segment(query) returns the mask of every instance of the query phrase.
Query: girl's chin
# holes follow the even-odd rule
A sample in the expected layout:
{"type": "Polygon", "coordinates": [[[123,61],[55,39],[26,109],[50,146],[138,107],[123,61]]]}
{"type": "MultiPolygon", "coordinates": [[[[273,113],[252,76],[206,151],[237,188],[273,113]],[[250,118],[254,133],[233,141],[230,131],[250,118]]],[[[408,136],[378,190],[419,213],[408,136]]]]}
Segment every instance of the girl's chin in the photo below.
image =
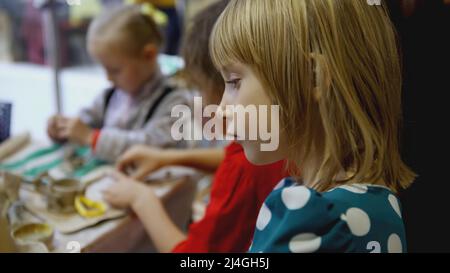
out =
{"type": "Polygon", "coordinates": [[[259,145],[255,145],[255,143],[254,142],[241,140],[242,141],[235,141],[238,143],[243,147],[245,155],[248,161],[255,165],[262,165],[266,164],[264,156],[261,153],[259,149],[259,145]]]}
{"type": "Polygon", "coordinates": [[[244,152],[246,157],[249,162],[255,165],[265,165],[274,163],[282,159],[283,158],[279,158],[280,156],[277,152],[263,151],[261,149],[261,143],[260,143],[256,141],[235,141],[238,143],[243,146],[244,152]]]}

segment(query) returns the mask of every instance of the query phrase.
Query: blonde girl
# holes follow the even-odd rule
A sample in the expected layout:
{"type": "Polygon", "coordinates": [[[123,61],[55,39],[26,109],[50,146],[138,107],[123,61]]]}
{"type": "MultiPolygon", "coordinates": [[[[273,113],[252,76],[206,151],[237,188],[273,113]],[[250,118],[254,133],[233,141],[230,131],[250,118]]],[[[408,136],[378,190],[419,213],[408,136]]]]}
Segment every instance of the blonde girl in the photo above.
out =
{"type": "Polygon", "coordinates": [[[283,179],[266,200],[259,213],[251,252],[399,252],[407,250],[400,205],[395,193],[411,184],[415,175],[402,161],[399,154],[398,131],[401,115],[401,72],[395,33],[384,5],[372,6],[361,0],[233,0],[219,18],[212,35],[210,47],[213,60],[225,79],[226,86],[221,105],[222,109],[227,105],[280,105],[280,145],[275,152],[260,151],[262,141],[241,141],[248,159],[255,164],[266,164],[287,158],[291,177],[283,179]]]}

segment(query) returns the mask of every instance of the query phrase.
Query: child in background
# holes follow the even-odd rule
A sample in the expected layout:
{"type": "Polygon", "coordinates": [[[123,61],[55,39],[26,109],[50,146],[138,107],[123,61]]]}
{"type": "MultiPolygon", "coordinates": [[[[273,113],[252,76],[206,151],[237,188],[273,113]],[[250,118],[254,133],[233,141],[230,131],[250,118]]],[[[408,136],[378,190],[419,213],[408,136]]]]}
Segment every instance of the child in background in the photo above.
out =
{"type": "Polygon", "coordinates": [[[415,175],[402,161],[399,154],[398,129],[401,112],[401,73],[395,33],[386,11],[384,2],[381,6],[370,6],[364,1],[343,1],[327,0],[305,1],[265,0],[232,0],[217,22],[211,38],[212,58],[227,83],[221,105],[280,105],[280,146],[275,152],[262,152],[254,142],[242,141],[247,159],[256,164],[265,164],[287,158],[293,177],[284,179],[267,198],[259,213],[251,252],[401,252],[406,250],[405,232],[399,203],[394,193],[411,185],[415,175]],[[300,176],[295,170],[301,170],[300,176]]]}
{"type": "MultiPolygon", "coordinates": [[[[111,204],[122,207],[131,207],[140,218],[148,233],[158,250],[162,252],[245,252],[249,248],[258,211],[263,201],[275,185],[283,176],[283,161],[266,166],[255,166],[246,160],[242,147],[236,143],[232,143],[224,149],[162,150],[140,146],[131,148],[119,161],[118,168],[123,171],[131,166],[138,167],[132,175],[133,179],[143,179],[150,173],[162,167],[172,165],[181,165],[198,168],[205,171],[216,172],[212,186],[210,200],[203,219],[191,225],[187,235],[182,233],[169,219],[160,202],[155,196],[152,189],[131,179],[120,176],[117,183],[105,192],[105,197],[111,204]]],[[[194,19],[190,30],[187,34],[182,50],[186,65],[186,77],[188,82],[198,87],[206,101],[217,104],[223,92],[224,84],[220,74],[214,67],[208,53],[208,47],[209,39],[214,23],[229,1],[219,1],[198,14],[194,19]]]]}
{"type": "Polygon", "coordinates": [[[171,117],[171,110],[173,106],[182,104],[190,105],[192,96],[189,92],[175,89],[169,85],[167,80],[161,73],[157,60],[159,49],[162,42],[162,37],[152,18],[142,12],[139,5],[132,5],[117,8],[103,14],[92,22],[88,32],[88,49],[91,55],[102,64],[113,87],[107,90],[96,99],[91,107],[84,109],[78,118],[70,118],[62,116],[55,116],[50,119],[48,126],[48,135],[55,141],[59,142],[68,141],[83,145],[91,146],[97,157],[101,159],[113,162],[129,147],[136,144],[143,144],[161,147],[183,147],[186,143],[173,141],[170,133],[172,124],[176,120],[171,117]]]}
{"type": "Polygon", "coordinates": [[[182,21],[180,17],[176,8],[176,0],[126,0],[125,2],[131,3],[135,3],[139,4],[148,3],[152,4],[161,11],[166,14],[168,20],[167,24],[165,28],[165,39],[166,43],[165,48],[163,52],[169,55],[177,55],[182,34],[182,21]]]}

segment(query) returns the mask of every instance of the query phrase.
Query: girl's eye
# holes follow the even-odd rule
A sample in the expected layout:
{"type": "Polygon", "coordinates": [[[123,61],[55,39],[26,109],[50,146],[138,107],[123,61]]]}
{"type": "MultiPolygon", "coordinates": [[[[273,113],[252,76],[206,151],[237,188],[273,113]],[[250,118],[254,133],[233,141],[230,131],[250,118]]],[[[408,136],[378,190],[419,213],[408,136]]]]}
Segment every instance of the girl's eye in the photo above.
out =
{"type": "Polygon", "coordinates": [[[238,88],[238,84],[239,84],[241,80],[239,79],[232,79],[234,80],[226,81],[227,86],[228,85],[229,85],[234,88],[238,88]]]}

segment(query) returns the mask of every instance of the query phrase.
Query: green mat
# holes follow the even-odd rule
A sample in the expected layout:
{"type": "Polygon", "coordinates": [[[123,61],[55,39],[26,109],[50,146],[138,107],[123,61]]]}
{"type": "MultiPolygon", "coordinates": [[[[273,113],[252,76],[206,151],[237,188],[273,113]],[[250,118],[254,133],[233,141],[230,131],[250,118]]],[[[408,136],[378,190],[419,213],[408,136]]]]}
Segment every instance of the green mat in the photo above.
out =
{"type": "MultiPolygon", "coordinates": [[[[31,153],[16,161],[4,164],[0,164],[0,170],[9,171],[16,171],[23,167],[34,160],[39,159],[59,151],[65,147],[64,145],[56,144],[49,147],[39,149],[31,153]]],[[[73,171],[69,176],[71,178],[81,178],[90,172],[99,167],[107,164],[107,162],[91,157],[91,149],[88,147],[77,147],[74,151],[74,156],[85,158],[86,163],[73,171]]],[[[24,170],[19,172],[28,180],[32,180],[42,174],[61,165],[64,161],[63,155],[62,157],[41,164],[32,168],[24,170]]]]}

